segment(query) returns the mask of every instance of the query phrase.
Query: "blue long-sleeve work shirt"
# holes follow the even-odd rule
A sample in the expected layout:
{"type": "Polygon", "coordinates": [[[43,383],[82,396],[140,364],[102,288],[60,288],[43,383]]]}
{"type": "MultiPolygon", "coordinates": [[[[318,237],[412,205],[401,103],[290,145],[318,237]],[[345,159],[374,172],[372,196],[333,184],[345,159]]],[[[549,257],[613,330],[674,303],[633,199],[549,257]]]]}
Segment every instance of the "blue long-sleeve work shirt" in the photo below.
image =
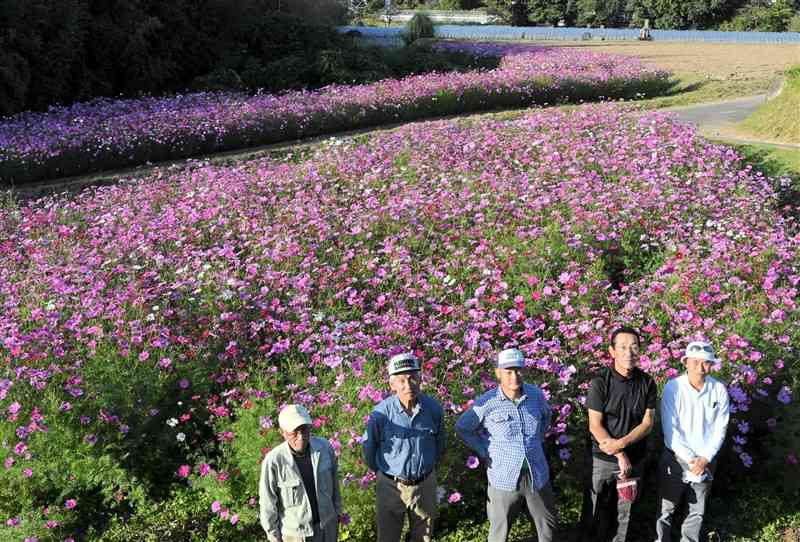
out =
{"type": "Polygon", "coordinates": [[[427,395],[421,394],[417,400],[417,404],[410,417],[404,410],[397,396],[393,395],[378,403],[369,417],[366,438],[363,442],[364,460],[372,471],[381,472],[407,480],[420,480],[429,474],[435,467],[443,455],[445,446],[444,415],[443,410],[439,403],[427,395]]]}
{"type": "Polygon", "coordinates": [[[487,475],[490,483],[495,488],[507,491],[515,490],[526,459],[530,469],[532,484],[537,491],[549,481],[549,469],[543,448],[544,435],[550,424],[552,413],[542,391],[536,386],[524,384],[522,397],[516,402],[506,397],[499,386],[486,392],[474,402],[472,406],[460,416],[455,428],[460,438],[481,457],[490,459],[487,475]]]}

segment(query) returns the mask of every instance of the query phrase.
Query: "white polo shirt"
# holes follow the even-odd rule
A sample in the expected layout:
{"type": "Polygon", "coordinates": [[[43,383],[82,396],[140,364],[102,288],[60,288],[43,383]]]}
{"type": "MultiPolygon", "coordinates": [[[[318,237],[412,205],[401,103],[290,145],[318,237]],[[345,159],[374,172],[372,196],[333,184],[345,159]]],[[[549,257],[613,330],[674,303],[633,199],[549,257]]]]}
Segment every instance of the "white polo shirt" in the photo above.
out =
{"type": "Polygon", "coordinates": [[[683,374],[667,383],[664,389],[661,404],[661,417],[665,446],[671,450],[686,463],[695,457],[700,456],[712,461],[723,445],[730,416],[730,406],[728,393],[724,384],[712,377],[706,376],[703,388],[699,392],[690,384],[687,375],[683,374]]]}

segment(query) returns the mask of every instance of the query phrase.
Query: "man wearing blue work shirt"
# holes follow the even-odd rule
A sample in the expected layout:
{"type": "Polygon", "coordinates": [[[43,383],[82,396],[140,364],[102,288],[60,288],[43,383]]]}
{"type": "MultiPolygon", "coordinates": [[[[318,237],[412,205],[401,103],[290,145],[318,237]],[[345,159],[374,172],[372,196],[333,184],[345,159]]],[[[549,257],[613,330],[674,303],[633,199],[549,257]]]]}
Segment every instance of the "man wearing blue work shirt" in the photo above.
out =
{"type": "Polygon", "coordinates": [[[388,364],[389,382],[393,394],[377,404],[369,418],[366,438],[363,443],[364,460],[377,475],[376,498],[376,516],[378,542],[399,542],[405,516],[409,517],[410,541],[415,542],[431,542],[433,535],[433,523],[436,516],[436,466],[443,456],[445,444],[442,406],[429,396],[420,393],[420,364],[412,352],[392,356],[388,364]]]}
{"type": "Polygon", "coordinates": [[[549,482],[549,469],[543,448],[543,440],[551,419],[551,410],[541,390],[537,387],[523,382],[521,371],[524,367],[524,357],[521,351],[507,348],[499,354],[495,371],[499,386],[483,394],[457,421],[456,432],[463,441],[487,462],[488,487],[487,514],[490,524],[488,542],[505,542],[510,528],[510,513],[517,501],[524,498],[536,528],[539,542],[553,542],[557,524],[552,488],[549,482]]]}

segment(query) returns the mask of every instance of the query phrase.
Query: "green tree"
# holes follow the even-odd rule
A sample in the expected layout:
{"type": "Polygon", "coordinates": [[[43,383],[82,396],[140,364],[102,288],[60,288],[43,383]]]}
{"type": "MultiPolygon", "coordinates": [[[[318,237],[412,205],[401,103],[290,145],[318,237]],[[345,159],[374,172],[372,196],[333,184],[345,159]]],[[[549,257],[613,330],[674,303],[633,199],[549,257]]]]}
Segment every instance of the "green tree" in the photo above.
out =
{"type": "Polygon", "coordinates": [[[633,0],[629,7],[633,25],[640,26],[645,18],[649,19],[655,28],[670,29],[699,29],[714,28],[724,21],[733,16],[734,12],[744,4],[746,0],[633,0]]]}
{"type": "Polygon", "coordinates": [[[777,0],[769,5],[750,4],[739,10],[734,18],[722,24],[720,28],[724,30],[747,31],[782,32],[787,31],[791,25],[793,17],[797,15],[792,0],[777,0]]]}
{"type": "Polygon", "coordinates": [[[577,5],[577,10],[578,14],[577,21],[580,26],[584,25],[614,27],[621,27],[626,26],[630,23],[629,6],[627,0],[578,0],[577,5]]]}
{"type": "Polygon", "coordinates": [[[574,13],[574,3],[570,0],[555,0],[551,1],[543,0],[528,0],[528,15],[529,19],[533,24],[542,25],[556,25],[563,21],[567,24],[573,23],[575,18],[574,13]]]}

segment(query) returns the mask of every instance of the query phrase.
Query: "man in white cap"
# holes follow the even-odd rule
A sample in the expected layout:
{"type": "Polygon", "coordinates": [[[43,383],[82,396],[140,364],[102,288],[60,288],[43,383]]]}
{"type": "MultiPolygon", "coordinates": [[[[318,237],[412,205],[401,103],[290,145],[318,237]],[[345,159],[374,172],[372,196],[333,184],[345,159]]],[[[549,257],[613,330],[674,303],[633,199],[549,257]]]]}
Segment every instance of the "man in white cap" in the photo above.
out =
{"type": "Polygon", "coordinates": [[[440,404],[432,398],[420,392],[420,364],[413,352],[394,355],[388,363],[389,384],[393,394],[376,405],[369,418],[363,449],[365,463],[377,474],[376,489],[376,517],[378,542],[399,542],[405,517],[409,518],[410,541],[415,542],[428,542],[432,540],[437,503],[436,492],[437,486],[435,469],[443,455],[445,446],[444,413],[440,404]]]}
{"type": "Polygon", "coordinates": [[[712,345],[703,341],[693,341],[687,346],[682,361],[686,368],[684,374],[668,382],[664,389],[661,404],[661,417],[665,448],[659,467],[659,505],[660,515],[656,524],[657,542],[671,541],[671,523],[673,514],[684,494],[688,494],[688,514],[682,525],[681,542],[699,542],[706,501],[710,491],[716,463],[715,459],[724,442],[730,413],[729,397],[725,385],[708,374],[717,361],[712,345]]]}
{"type": "Polygon", "coordinates": [[[312,421],[308,412],[303,406],[293,404],[285,407],[280,413],[278,419],[281,434],[284,441],[269,452],[262,462],[259,486],[260,508],[260,520],[270,542],[333,542],[337,540],[339,518],[341,514],[341,501],[337,471],[337,458],[328,440],[311,435],[312,421]]]}
{"type": "Polygon", "coordinates": [[[554,540],[557,524],[553,493],[549,480],[549,469],[543,447],[544,436],[551,422],[551,410],[542,391],[536,386],[523,383],[524,355],[519,349],[506,349],[499,353],[495,373],[499,386],[486,392],[457,420],[456,431],[461,439],[488,464],[487,514],[490,524],[488,542],[506,542],[511,522],[510,512],[519,499],[524,499],[535,525],[539,542],[550,542],[554,540]]]}

